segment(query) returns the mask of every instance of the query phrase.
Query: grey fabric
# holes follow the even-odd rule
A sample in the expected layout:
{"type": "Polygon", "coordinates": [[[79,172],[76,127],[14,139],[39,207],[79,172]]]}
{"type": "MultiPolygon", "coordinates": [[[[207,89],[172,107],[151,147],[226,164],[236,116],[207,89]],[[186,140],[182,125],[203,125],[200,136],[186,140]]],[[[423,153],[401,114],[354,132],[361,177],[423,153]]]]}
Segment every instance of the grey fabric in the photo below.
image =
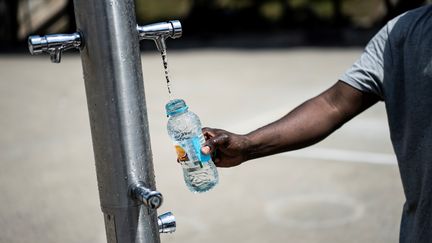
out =
{"type": "Polygon", "coordinates": [[[339,79],[362,91],[377,94],[385,102],[390,129],[392,143],[397,157],[406,200],[403,210],[400,231],[400,242],[405,243],[421,242],[428,243],[432,242],[432,5],[423,7],[410,11],[390,21],[369,43],[359,60],[339,79]]]}

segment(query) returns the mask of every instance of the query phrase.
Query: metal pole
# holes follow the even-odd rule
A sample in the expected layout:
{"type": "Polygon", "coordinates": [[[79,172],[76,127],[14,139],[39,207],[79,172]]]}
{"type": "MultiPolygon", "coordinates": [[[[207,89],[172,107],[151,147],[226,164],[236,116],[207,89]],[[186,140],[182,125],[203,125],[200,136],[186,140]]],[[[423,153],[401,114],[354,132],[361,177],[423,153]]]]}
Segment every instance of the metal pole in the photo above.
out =
{"type": "Polygon", "coordinates": [[[119,242],[123,243],[136,242],[144,242],[149,243],[160,242],[156,210],[145,207],[130,197],[130,186],[142,183],[151,190],[155,190],[155,182],[151,151],[145,100],[136,20],[133,0],[74,0],[75,12],[77,27],[85,42],[81,54],[95,159],[101,207],[104,215],[108,243],[119,242]]]}

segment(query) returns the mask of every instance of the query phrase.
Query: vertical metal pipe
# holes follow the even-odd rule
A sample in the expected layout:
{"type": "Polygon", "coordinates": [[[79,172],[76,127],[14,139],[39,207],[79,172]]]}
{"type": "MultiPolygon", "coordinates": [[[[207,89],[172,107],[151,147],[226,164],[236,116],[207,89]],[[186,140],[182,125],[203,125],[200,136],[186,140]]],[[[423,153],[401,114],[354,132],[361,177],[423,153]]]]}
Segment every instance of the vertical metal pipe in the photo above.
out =
{"type": "Polygon", "coordinates": [[[140,205],[129,197],[129,187],[142,181],[147,188],[155,190],[155,183],[146,109],[136,20],[133,0],[74,0],[75,13],[78,31],[83,35],[84,47],[81,51],[82,62],[94,151],[99,192],[101,206],[104,216],[108,242],[119,242],[123,243],[136,242],[156,243],[160,242],[158,228],[156,210],[150,210],[140,205]]]}

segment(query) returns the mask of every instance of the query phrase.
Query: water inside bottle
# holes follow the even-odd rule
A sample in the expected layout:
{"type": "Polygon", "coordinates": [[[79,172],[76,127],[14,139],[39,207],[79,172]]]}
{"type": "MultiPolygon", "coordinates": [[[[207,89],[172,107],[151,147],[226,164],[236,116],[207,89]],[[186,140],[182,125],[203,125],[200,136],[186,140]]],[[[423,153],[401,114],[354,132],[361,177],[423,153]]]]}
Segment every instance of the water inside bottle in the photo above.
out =
{"type": "MultiPolygon", "coordinates": [[[[219,180],[217,170],[214,164],[211,160],[207,161],[200,161],[199,157],[194,147],[193,142],[191,142],[191,137],[195,136],[189,132],[181,132],[183,133],[178,133],[176,138],[180,143],[185,150],[187,155],[187,159],[181,162],[183,170],[184,180],[189,190],[195,193],[201,193],[206,192],[213,188],[217,185],[219,180]]],[[[201,144],[204,143],[204,138],[201,134],[201,144]]]]}
{"type": "Polygon", "coordinates": [[[195,193],[199,193],[206,192],[215,187],[218,183],[218,176],[217,171],[215,174],[215,166],[213,162],[209,161],[203,164],[199,160],[194,162],[187,162],[187,164],[182,165],[183,169],[184,179],[186,184],[190,191],[195,193]]]}
{"type": "MultiPolygon", "coordinates": [[[[177,156],[177,160],[181,165],[183,170],[184,180],[189,190],[195,193],[201,193],[209,191],[218,184],[219,178],[216,167],[209,157],[201,153],[201,147],[205,140],[201,130],[201,124],[197,115],[192,112],[188,111],[188,107],[184,101],[180,99],[171,99],[165,106],[167,114],[169,118],[167,126],[168,134],[174,141],[177,156]]],[[[166,61],[166,53],[162,52],[162,58],[164,63],[165,73],[167,81],[168,92],[171,95],[170,83],[166,61]]]]}

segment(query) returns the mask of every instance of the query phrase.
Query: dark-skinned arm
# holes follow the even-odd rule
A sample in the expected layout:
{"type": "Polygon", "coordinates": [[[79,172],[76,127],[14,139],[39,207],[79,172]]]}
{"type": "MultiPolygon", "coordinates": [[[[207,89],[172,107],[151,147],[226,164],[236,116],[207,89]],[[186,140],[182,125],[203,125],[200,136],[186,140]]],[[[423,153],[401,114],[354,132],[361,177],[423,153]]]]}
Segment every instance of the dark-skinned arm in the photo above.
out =
{"type": "Polygon", "coordinates": [[[321,94],[305,102],[280,119],[245,135],[240,135],[228,132],[220,129],[204,128],[203,131],[206,141],[202,149],[204,153],[213,154],[213,159],[217,166],[222,167],[230,167],[238,165],[246,161],[274,154],[303,148],[314,144],[320,141],[329,135],[351,119],[373,105],[379,100],[376,95],[362,92],[339,80],[336,84],[321,94]]]}

